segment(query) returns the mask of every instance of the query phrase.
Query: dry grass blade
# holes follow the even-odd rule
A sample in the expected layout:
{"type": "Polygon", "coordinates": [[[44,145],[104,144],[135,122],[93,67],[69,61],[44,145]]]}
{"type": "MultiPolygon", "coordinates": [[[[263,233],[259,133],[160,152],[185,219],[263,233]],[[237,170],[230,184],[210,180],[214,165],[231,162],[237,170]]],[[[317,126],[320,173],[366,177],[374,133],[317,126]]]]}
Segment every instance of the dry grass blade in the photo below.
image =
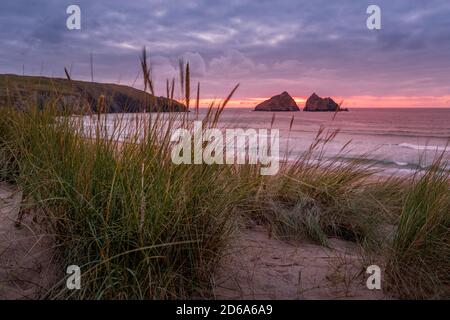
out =
{"type": "Polygon", "coordinates": [[[189,110],[190,100],[190,76],[189,61],[186,65],[186,73],[185,86],[186,84],[185,93],[185,103],[188,110],[189,110]]]}
{"type": "Polygon", "coordinates": [[[184,64],[185,65],[184,59],[180,58],[178,62],[179,71],[179,75],[180,85],[181,95],[184,96],[185,82],[185,76],[184,72],[185,70],[184,64]]]}
{"type": "Polygon", "coordinates": [[[200,82],[198,82],[197,87],[196,104],[196,108],[197,120],[198,118],[199,113],[200,99],[200,82]]]}
{"type": "Polygon", "coordinates": [[[70,74],[66,68],[64,68],[64,71],[67,79],[70,81],[72,80],[70,74]]]}

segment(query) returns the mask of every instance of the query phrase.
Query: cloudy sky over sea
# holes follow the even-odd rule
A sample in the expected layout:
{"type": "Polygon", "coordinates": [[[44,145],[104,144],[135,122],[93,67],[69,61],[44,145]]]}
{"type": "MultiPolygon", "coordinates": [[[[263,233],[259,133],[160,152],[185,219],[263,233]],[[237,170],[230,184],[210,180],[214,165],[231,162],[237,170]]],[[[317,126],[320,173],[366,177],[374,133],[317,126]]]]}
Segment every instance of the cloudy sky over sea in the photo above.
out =
{"type": "MultiPolygon", "coordinates": [[[[299,101],[313,93],[345,100],[348,106],[450,106],[450,0],[373,0],[369,1],[339,0],[299,0],[265,1],[247,0],[152,1],[148,0],[122,1],[111,0],[81,1],[51,0],[40,1],[1,0],[0,5],[0,73],[64,76],[63,67],[71,68],[73,77],[82,80],[90,79],[89,55],[93,53],[95,69],[94,76],[97,81],[133,83],[139,71],[138,57],[144,44],[149,51],[156,80],[163,82],[177,75],[178,58],[182,57],[190,63],[194,81],[201,81],[203,96],[208,98],[223,97],[238,81],[242,84],[234,104],[249,105],[261,99],[286,90],[299,101]],[[382,30],[368,30],[366,26],[367,8],[371,3],[381,7],[382,30]],[[81,30],[68,30],[66,26],[66,8],[73,3],[81,7],[81,30]]],[[[166,92],[159,86],[160,95],[166,92]]]]}

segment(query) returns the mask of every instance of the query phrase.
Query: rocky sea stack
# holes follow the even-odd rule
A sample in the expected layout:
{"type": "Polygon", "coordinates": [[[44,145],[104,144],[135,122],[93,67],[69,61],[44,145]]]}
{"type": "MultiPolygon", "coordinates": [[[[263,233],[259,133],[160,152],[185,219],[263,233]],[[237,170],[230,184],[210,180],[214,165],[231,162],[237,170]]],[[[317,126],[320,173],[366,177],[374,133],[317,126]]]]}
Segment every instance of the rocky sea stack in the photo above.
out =
{"type": "Polygon", "coordinates": [[[300,110],[293,98],[286,92],[284,92],[279,95],[274,96],[267,100],[259,104],[255,107],[255,111],[300,111],[300,110]]]}
{"type": "Polygon", "coordinates": [[[172,111],[177,112],[184,112],[188,110],[184,105],[174,100],[163,97],[157,97],[140,90],[128,86],[112,84],[78,81],[63,79],[42,77],[9,75],[0,75],[0,103],[8,102],[20,109],[24,109],[31,105],[34,105],[41,109],[50,101],[60,109],[75,114],[85,114],[90,112],[113,113],[124,113],[153,112],[157,111],[164,112],[172,111]]]}
{"type": "Polygon", "coordinates": [[[325,112],[332,111],[330,112],[343,111],[348,111],[348,109],[344,108],[340,108],[339,104],[336,103],[333,99],[329,97],[325,98],[320,97],[314,93],[307,99],[304,109],[302,110],[304,111],[319,112],[325,112]]]}

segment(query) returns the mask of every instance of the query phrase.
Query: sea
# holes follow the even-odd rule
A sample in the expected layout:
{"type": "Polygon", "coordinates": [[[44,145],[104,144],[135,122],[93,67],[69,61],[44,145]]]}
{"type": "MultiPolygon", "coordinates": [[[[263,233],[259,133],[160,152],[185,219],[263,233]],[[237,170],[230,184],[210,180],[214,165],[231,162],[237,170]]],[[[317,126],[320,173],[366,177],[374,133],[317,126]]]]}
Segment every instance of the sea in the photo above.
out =
{"type": "MultiPolygon", "coordinates": [[[[294,161],[303,155],[317,139],[323,139],[326,135],[333,132],[337,133],[333,139],[320,148],[320,160],[333,159],[344,162],[354,159],[365,160],[382,174],[393,175],[405,175],[428,168],[437,157],[442,155],[444,160],[442,164],[443,169],[450,170],[450,108],[353,108],[348,112],[257,112],[247,108],[235,108],[231,107],[224,110],[219,121],[219,128],[268,129],[278,129],[280,134],[280,158],[290,161],[294,161]],[[321,129],[322,135],[317,137],[321,129]]],[[[135,115],[129,114],[125,115],[109,114],[107,119],[111,127],[117,117],[133,120],[135,115]]],[[[206,115],[207,109],[199,109],[199,119],[206,115]]],[[[198,118],[192,111],[189,116],[192,120],[198,118]]]]}
{"type": "Polygon", "coordinates": [[[323,158],[339,158],[343,161],[354,159],[366,159],[371,162],[375,168],[386,174],[408,174],[414,171],[426,168],[431,165],[437,156],[443,155],[444,160],[443,165],[445,169],[450,170],[450,108],[354,108],[347,112],[257,112],[247,109],[230,109],[224,111],[220,121],[225,127],[276,128],[280,130],[280,145],[281,155],[287,155],[287,159],[294,160],[303,154],[317,138],[319,130],[323,130],[321,138],[328,133],[338,131],[333,140],[325,144],[323,151],[323,158]]]}

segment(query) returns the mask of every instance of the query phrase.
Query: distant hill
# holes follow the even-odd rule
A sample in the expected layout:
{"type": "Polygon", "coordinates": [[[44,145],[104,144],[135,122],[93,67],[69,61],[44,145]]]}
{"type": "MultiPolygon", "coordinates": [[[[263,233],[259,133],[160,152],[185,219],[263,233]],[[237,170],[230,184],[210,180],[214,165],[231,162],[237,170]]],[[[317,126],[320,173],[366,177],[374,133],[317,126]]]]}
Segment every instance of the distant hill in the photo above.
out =
{"type": "Polygon", "coordinates": [[[19,108],[23,109],[32,104],[42,108],[50,101],[57,104],[55,105],[62,110],[64,109],[76,114],[83,114],[91,112],[98,112],[100,107],[102,113],[121,113],[125,112],[134,113],[147,111],[148,112],[153,112],[157,111],[166,112],[170,111],[179,112],[187,111],[186,106],[174,100],[163,97],[156,97],[143,91],[124,85],[79,81],[56,78],[11,75],[0,75],[0,105],[10,102],[19,108]],[[99,103],[102,95],[104,104],[99,103]]]}

